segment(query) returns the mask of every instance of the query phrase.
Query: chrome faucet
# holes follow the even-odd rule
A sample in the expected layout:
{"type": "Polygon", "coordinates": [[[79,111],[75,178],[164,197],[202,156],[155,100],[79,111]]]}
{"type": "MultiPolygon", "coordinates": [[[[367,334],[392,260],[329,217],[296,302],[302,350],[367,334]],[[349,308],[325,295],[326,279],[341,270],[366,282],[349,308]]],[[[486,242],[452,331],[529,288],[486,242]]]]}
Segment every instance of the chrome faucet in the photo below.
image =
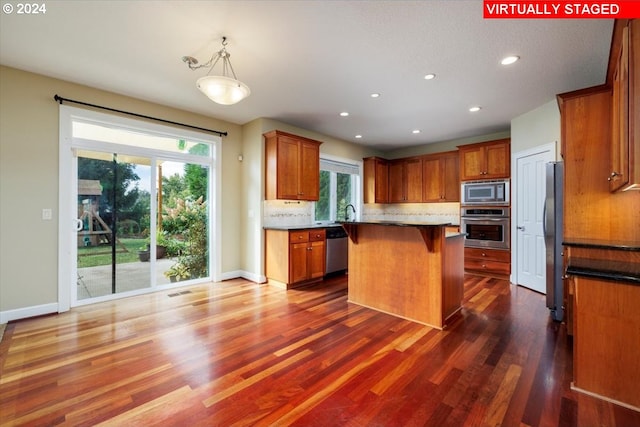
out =
{"type": "Polygon", "coordinates": [[[350,219],[349,218],[349,214],[348,209],[350,206],[353,211],[354,217],[354,221],[356,212],[354,205],[350,204],[347,204],[345,207],[345,213],[344,218],[345,216],[345,220],[347,223],[350,219]]]}

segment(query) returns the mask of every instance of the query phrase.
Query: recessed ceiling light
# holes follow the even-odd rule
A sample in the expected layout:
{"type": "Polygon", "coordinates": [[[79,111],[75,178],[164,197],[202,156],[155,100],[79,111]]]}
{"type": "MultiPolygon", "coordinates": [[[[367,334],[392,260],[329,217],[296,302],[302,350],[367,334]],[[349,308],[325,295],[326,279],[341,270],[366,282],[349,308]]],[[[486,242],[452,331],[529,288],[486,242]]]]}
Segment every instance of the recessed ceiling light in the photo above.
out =
{"type": "Polygon", "coordinates": [[[433,79],[437,76],[435,74],[431,73],[430,74],[426,74],[424,77],[424,79],[429,80],[433,79]]]}
{"type": "Polygon", "coordinates": [[[380,94],[379,93],[373,93],[370,95],[372,98],[376,98],[380,97],[380,94]]]}
{"type": "Polygon", "coordinates": [[[477,112],[481,110],[481,107],[479,106],[476,106],[469,108],[469,111],[472,112],[477,112]]]}
{"type": "Polygon", "coordinates": [[[349,116],[349,113],[347,112],[342,112],[341,111],[340,116],[345,117],[349,116]]]}
{"type": "Polygon", "coordinates": [[[509,65],[514,63],[516,62],[521,58],[518,56],[507,56],[501,60],[501,64],[504,65],[509,65]]]}
{"type": "Polygon", "coordinates": [[[356,140],[357,139],[361,139],[362,137],[362,135],[358,134],[359,135],[355,135],[356,140]]]}
{"type": "Polygon", "coordinates": [[[418,129],[416,129],[411,132],[414,134],[419,134],[421,131],[418,129]]]}

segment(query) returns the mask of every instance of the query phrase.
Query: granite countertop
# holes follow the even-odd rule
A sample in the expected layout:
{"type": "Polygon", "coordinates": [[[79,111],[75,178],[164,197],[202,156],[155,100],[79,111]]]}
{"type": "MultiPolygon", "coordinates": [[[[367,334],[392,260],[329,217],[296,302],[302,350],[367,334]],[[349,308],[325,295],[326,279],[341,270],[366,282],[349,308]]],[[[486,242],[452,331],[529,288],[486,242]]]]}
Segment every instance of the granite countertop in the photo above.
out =
{"type": "Polygon", "coordinates": [[[619,282],[624,282],[629,284],[640,285],[640,263],[621,261],[600,260],[576,258],[571,258],[570,263],[567,267],[566,274],[571,275],[608,280],[619,282]]]}
{"type": "Polygon", "coordinates": [[[278,225],[266,226],[268,225],[263,226],[263,229],[278,230],[299,230],[306,229],[329,228],[334,228],[341,227],[341,223],[311,223],[313,224],[293,225],[278,225]]]}
{"type": "Polygon", "coordinates": [[[458,232],[454,232],[446,231],[445,234],[445,238],[462,237],[466,236],[466,233],[458,232]]]}
{"type": "Polygon", "coordinates": [[[396,226],[410,227],[425,226],[429,226],[438,227],[449,226],[453,225],[449,222],[419,222],[397,221],[379,221],[371,220],[369,221],[358,221],[338,222],[336,223],[341,225],[344,224],[367,225],[373,225],[396,226]]]}
{"type": "Polygon", "coordinates": [[[631,251],[640,251],[640,242],[636,241],[625,241],[613,240],[615,241],[597,239],[581,238],[574,238],[563,241],[563,245],[571,247],[577,247],[597,249],[605,249],[631,251]]]}
{"type": "Polygon", "coordinates": [[[417,222],[395,221],[376,221],[372,220],[370,221],[339,221],[332,223],[315,223],[299,225],[279,225],[263,226],[263,229],[280,230],[295,230],[321,228],[329,228],[340,227],[344,224],[367,225],[367,224],[391,226],[403,226],[407,227],[426,226],[432,226],[436,227],[447,226],[458,226],[449,222],[417,222]]]}

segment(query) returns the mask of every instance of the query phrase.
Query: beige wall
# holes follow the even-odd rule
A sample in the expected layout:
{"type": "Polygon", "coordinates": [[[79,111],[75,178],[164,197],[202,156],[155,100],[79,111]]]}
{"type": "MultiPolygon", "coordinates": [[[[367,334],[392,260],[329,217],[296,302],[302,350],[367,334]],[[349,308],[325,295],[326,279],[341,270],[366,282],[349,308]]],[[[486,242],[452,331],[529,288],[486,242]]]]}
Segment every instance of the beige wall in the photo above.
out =
{"type": "Polygon", "coordinates": [[[511,123],[511,150],[512,154],[524,151],[550,143],[557,142],[556,147],[556,159],[560,159],[560,148],[561,128],[560,113],[557,102],[555,99],[533,110],[513,119],[511,123]]]}
{"type": "Polygon", "coordinates": [[[242,175],[237,156],[241,151],[242,127],[237,125],[203,116],[71,83],[2,66],[0,74],[0,313],[29,307],[46,306],[57,303],[58,197],[58,154],[59,124],[58,104],[52,99],[55,94],[68,98],[211,129],[229,132],[222,142],[222,252],[221,268],[222,274],[242,268],[241,248],[238,236],[243,225],[239,212],[241,203],[242,175]],[[44,222],[41,218],[43,208],[52,208],[53,220],[44,222]]]}
{"type": "Polygon", "coordinates": [[[489,134],[440,142],[409,147],[395,150],[391,150],[382,155],[383,158],[391,159],[395,159],[426,154],[436,153],[457,150],[458,146],[480,142],[490,141],[499,139],[510,138],[510,131],[506,130],[505,131],[489,134]]]}

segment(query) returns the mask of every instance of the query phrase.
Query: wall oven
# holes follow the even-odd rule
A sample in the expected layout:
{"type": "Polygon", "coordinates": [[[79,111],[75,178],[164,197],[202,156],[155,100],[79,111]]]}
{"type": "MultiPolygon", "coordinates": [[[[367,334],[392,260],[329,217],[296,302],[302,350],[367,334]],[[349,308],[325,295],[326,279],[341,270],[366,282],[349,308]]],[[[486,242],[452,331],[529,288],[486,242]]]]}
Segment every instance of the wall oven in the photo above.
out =
{"type": "Polygon", "coordinates": [[[466,247],[505,249],[510,249],[510,228],[509,207],[493,207],[463,207],[461,210],[461,217],[460,224],[462,233],[466,233],[465,244],[466,247]]]}
{"type": "Polygon", "coordinates": [[[484,206],[491,205],[502,205],[509,206],[510,191],[509,180],[489,180],[487,181],[475,181],[463,182],[461,185],[461,203],[463,206],[476,205],[484,206]]]}

